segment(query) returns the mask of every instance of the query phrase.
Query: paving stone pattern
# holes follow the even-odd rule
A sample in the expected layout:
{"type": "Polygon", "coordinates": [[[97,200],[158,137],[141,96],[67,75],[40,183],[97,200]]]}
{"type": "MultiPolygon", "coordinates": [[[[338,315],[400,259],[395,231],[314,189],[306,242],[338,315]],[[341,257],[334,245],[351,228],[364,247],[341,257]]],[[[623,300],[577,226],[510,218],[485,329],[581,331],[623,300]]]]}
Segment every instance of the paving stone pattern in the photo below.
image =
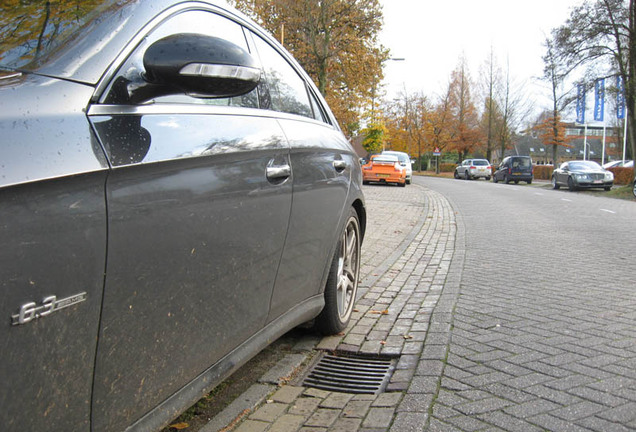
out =
{"type": "Polygon", "coordinates": [[[385,393],[376,396],[330,392],[304,387],[290,370],[275,371],[256,385],[272,389],[255,408],[247,410],[234,427],[222,429],[240,432],[291,431],[403,432],[418,431],[636,431],[636,298],[625,293],[615,294],[608,285],[579,292],[575,286],[564,292],[553,289],[553,280],[534,273],[532,279],[517,281],[514,288],[507,284],[483,282],[506,274],[506,262],[482,258],[474,248],[475,242],[489,238],[487,234],[467,239],[464,219],[442,195],[416,183],[405,188],[378,186],[364,187],[370,219],[363,249],[361,293],[351,323],[343,335],[321,338],[309,337],[298,344],[296,357],[285,364],[300,364],[299,357],[321,350],[380,355],[399,356],[398,366],[385,393]]]}
{"type": "MultiPolygon", "coordinates": [[[[386,392],[379,395],[360,395],[331,392],[289,384],[281,386],[257,408],[249,412],[233,430],[238,432],[261,431],[387,431],[392,427],[403,431],[408,426],[420,431],[425,426],[438,384],[448,341],[450,307],[442,318],[446,324],[430,323],[440,299],[453,258],[456,229],[453,212],[448,202],[440,195],[422,186],[411,185],[406,188],[383,186],[365,187],[368,215],[368,226],[363,246],[358,300],[349,326],[342,335],[300,343],[302,349],[332,350],[369,355],[383,355],[400,358],[386,392]],[[424,348],[428,335],[431,345],[424,348]]],[[[288,381],[286,376],[277,383],[288,381]]],[[[265,378],[262,382],[274,382],[265,378]]]]}

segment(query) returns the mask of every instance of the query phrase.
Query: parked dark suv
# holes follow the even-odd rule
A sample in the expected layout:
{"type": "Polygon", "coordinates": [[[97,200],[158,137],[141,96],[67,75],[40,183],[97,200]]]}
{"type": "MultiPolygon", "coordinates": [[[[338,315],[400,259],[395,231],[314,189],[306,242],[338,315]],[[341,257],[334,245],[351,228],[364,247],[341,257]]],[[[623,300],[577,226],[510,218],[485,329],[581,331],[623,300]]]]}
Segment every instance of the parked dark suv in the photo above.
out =
{"type": "Polygon", "coordinates": [[[496,184],[499,181],[503,181],[508,184],[512,181],[517,185],[520,181],[524,181],[531,185],[533,178],[533,166],[531,156],[509,156],[503,160],[496,170],[493,176],[493,180],[496,184]]]}

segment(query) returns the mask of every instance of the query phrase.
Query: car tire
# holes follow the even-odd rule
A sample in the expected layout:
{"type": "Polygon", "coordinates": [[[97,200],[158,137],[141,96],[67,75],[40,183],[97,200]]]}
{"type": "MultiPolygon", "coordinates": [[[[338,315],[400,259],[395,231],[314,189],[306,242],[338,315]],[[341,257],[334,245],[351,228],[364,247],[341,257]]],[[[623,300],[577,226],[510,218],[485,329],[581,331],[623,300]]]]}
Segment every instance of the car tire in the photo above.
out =
{"type": "Polygon", "coordinates": [[[369,185],[370,183],[370,182],[365,180],[364,182],[363,180],[363,185],[369,185]]]}
{"type": "Polygon", "coordinates": [[[487,181],[490,181],[490,177],[486,176],[488,177],[485,177],[486,182],[487,181]]]}
{"type": "Polygon", "coordinates": [[[567,180],[568,185],[568,189],[571,191],[575,191],[576,190],[576,186],[575,186],[574,182],[571,177],[568,177],[568,182],[567,180]]]}
{"type": "Polygon", "coordinates": [[[401,187],[405,187],[406,185],[406,181],[403,183],[398,183],[398,186],[401,187]]]}
{"type": "Polygon", "coordinates": [[[467,170],[464,174],[465,174],[465,180],[470,180],[470,176],[467,170]]]}
{"type": "Polygon", "coordinates": [[[504,175],[503,182],[504,180],[505,184],[509,184],[510,182],[510,180],[507,175],[504,175]]]}
{"type": "Polygon", "coordinates": [[[604,188],[605,191],[610,191],[611,189],[611,187],[609,186],[605,187],[604,188]]]}
{"type": "Polygon", "coordinates": [[[519,180],[514,180],[515,185],[516,184],[519,184],[519,180]]]}
{"type": "Polygon", "coordinates": [[[633,194],[636,199],[636,179],[634,182],[633,190],[633,194]]]}
{"type": "Polygon", "coordinates": [[[461,178],[460,177],[457,170],[455,170],[454,174],[454,178],[457,179],[461,178]]]}
{"type": "Polygon", "coordinates": [[[532,184],[532,179],[528,180],[527,179],[527,183],[528,185],[532,184]]]}
{"type": "Polygon", "coordinates": [[[493,178],[492,177],[494,183],[498,183],[498,180],[496,175],[494,175],[493,178]]]}
{"type": "Polygon", "coordinates": [[[560,185],[557,183],[556,176],[552,176],[551,182],[552,184],[552,188],[556,190],[560,189],[560,185]]]}
{"type": "Polygon", "coordinates": [[[325,304],[323,309],[315,320],[314,326],[316,330],[323,334],[328,335],[336,334],[344,330],[348,324],[352,313],[357,291],[360,268],[361,242],[360,226],[358,216],[353,207],[350,212],[344,229],[338,241],[327,279],[324,295],[325,304]]]}

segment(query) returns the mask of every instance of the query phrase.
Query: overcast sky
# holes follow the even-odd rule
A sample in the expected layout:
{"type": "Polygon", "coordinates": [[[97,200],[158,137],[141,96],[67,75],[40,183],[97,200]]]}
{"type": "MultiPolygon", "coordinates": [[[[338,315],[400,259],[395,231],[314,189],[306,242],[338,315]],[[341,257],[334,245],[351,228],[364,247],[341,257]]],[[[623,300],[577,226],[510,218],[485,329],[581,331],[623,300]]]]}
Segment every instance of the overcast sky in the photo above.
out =
{"type": "Polygon", "coordinates": [[[490,55],[491,47],[496,57],[495,61],[503,68],[509,60],[511,76],[515,81],[527,82],[527,94],[535,100],[537,105],[545,105],[550,102],[545,97],[545,84],[536,79],[542,75],[543,69],[542,57],[544,53],[543,42],[553,28],[565,23],[572,7],[581,4],[580,0],[380,0],[383,6],[384,24],[380,39],[382,44],[390,50],[392,57],[406,59],[402,61],[388,61],[385,70],[385,89],[389,97],[395,96],[404,87],[410,92],[421,90],[431,98],[444,92],[451,73],[456,67],[462,54],[466,59],[471,77],[475,80],[479,77],[480,69],[490,55]]]}

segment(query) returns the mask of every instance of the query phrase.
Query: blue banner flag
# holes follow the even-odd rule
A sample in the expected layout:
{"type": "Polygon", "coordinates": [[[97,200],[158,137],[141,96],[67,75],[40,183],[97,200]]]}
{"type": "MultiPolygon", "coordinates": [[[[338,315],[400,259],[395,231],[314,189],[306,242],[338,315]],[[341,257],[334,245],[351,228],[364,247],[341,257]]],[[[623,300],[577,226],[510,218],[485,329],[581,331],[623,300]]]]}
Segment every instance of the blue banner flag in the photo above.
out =
{"type": "Polygon", "coordinates": [[[585,123],[585,104],[586,106],[585,97],[586,90],[584,84],[578,84],[577,89],[576,117],[576,122],[581,124],[585,123]]]}
{"type": "Polygon", "coordinates": [[[601,79],[597,79],[595,83],[595,94],[594,117],[595,121],[604,121],[604,103],[605,83],[605,79],[603,78],[601,79]]]}
{"type": "Polygon", "coordinates": [[[625,119],[625,101],[624,88],[622,76],[618,75],[616,83],[617,91],[616,110],[617,108],[617,119],[625,119]]]}

